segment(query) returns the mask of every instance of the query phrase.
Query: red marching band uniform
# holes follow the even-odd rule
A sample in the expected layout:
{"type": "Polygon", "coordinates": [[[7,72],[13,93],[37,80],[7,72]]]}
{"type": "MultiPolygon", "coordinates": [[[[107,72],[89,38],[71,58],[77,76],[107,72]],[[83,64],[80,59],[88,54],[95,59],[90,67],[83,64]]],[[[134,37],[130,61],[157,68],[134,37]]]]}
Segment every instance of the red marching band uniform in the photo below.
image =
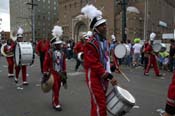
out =
{"type": "Polygon", "coordinates": [[[112,56],[113,62],[116,69],[117,73],[120,73],[119,64],[118,58],[115,56],[114,49],[111,50],[112,54],[111,52],[112,56]]]}
{"type": "Polygon", "coordinates": [[[117,80],[115,79],[111,73],[110,60],[110,52],[109,45],[106,38],[107,27],[106,26],[106,21],[107,20],[102,17],[102,13],[99,14],[100,11],[92,5],[87,5],[81,9],[81,12],[88,16],[91,20],[90,24],[90,28],[93,32],[93,35],[89,38],[84,46],[84,66],[86,77],[86,82],[88,86],[91,97],[91,111],[90,115],[93,116],[107,116],[107,107],[106,94],[108,87],[108,82],[110,81],[112,85],[116,85],[117,84],[117,80]],[[95,11],[91,12],[90,12],[93,8],[94,10],[95,11]]]}
{"type": "Polygon", "coordinates": [[[81,52],[83,52],[84,48],[84,42],[83,44],[80,40],[80,42],[76,43],[74,49],[74,53],[77,54],[81,52]]]}
{"type": "Polygon", "coordinates": [[[46,53],[44,62],[43,69],[44,74],[49,72],[53,75],[54,79],[54,82],[52,90],[53,92],[52,101],[53,99],[52,103],[54,107],[55,106],[60,105],[59,98],[59,93],[61,85],[61,75],[59,75],[59,72],[65,72],[66,74],[66,57],[64,53],[65,52],[61,52],[61,56],[57,57],[54,61],[53,54],[54,56],[53,52],[55,51],[49,50],[50,51],[46,53]],[[58,62],[60,67],[60,70],[57,71],[54,67],[54,64],[55,66],[58,62]]]}
{"type": "MultiPolygon", "coordinates": [[[[60,36],[63,34],[60,32],[61,33],[58,37],[58,35],[51,40],[50,41],[50,42],[52,46],[49,50],[45,55],[43,67],[43,73],[44,77],[42,78],[48,78],[48,77],[50,74],[53,75],[53,81],[54,79],[52,90],[52,104],[54,109],[58,111],[60,111],[62,110],[59,99],[59,94],[62,81],[64,87],[64,82],[62,80],[62,74],[67,77],[66,70],[66,56],[62,49],[62,45],[63,41],[59,40],[59,36],[60,36]]],[[[54,30],[53,28],[52,32],[55,33],[63,30],[62,29],[60,26],[54,26],[54,30]]],[[[55,35],[54,33],[53,35],[55,35]]]]}
{"type": "Polygon", "coordinates": [[[43,64],[45,56],[45,53],[49,50],[50,46],[50,42],[46,39],[42,40],[40,40],[37,45],[36,48],[36,53],[39,55],[40,59],[40,65],[41,71],[43,74],[43,64]]]}
{"type": "MultiPolygon", "coordinates": [[[[22,77],[23,85],[28,85],[27,78],[27,66],[25,65],[21,65],[15,64],[15,82],[18,83],[19,74],[21,69],[22,69],[22,77]]],[[[17,41],[16,39],[15,48],[17,44],[19,42],[23,42],[24,41],[23,36],[23,29],[21,28],[19,28],[17,34],[17,41]]]]}
{"type": "Polygon", "coordinates": [[[174,73],[171,84],[169,86],[168,94],[168,98],[167,103],[175,107],[175,73],[174,73]]]}
{"type": "Polygon", "coordinates": [[[167,101],[165,111],[166,109],[166,112],[172,115],[174,115],[175,113],[175,72],[174,72],[171,83],[170,84],[168,90],[167,101]]]}
{"type": "Polygon", "coordinates": [[[158,75],[159,77],[160,73],[157,63],[156,57],[154,53],[153,54],[153,49],[151,44],[148,44],[145,49],[145,52],[149,54],[148,61],[148,63],[144,72],[145,75],[148,74],[148,73],[150,69],[151,65],[153,65],[154,71],[157,77],[158,75]]]}
{"type": "Polygon", "coordinates": [[[14,44],[13,40],[9,40],[11,39],[7,40],[7,43],[4,47],[4,52],[7,54],[11,53],[9,54],[11,55],[7,55],[6,58],[8,65],[8,77],[11,78],[9,77],[14,77],[14,55],[13,57],[15,46],[15,42],[14,44]],[[10,42],[8,45],[8,40],[10,42]]]}
{"type": "MultiPolygon", "coordinates": [[[[98,34],[94,35],[87,41],[87,43],[84,48],[84,64],[86,75],[86,81],[88,86],[90,90],[91,96],[91,108],[92,106],[91,112],[91,116],[98,116],[99,113],[100,115],[101,116],[107,116],[106,111],[106,94],[108,86],[108,79],[104,79],[109,77],[107,76],[111,73],[109,67],[110,69],[109,52],[109,47],[107,46],[108,51],[107,49],[104,56],[107,61],[105,62],[102,61],[103,58],[101,58],[102,55],[101,46],[99,42],[96,37],[99,35],[96,35],[98,34]],[[97,110],[98,108],[98,112],[97,110]]],[[[107,43],[105,44],[108,45],[107,43]]],[[[107,40],[103,40],[105,41],[107,40]]]]}

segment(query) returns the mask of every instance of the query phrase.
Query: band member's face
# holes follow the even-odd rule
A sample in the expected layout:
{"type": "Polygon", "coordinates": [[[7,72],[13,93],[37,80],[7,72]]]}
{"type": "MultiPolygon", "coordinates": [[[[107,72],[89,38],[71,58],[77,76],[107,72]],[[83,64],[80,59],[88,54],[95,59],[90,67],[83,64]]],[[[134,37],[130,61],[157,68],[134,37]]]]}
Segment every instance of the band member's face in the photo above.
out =
{"type": "Polygon", "coordinates": [[[100,34],[105,37],[106,37],[107,30],[106,23],[104,23],[96,27],[97,30],[99,34],[100,34]]]}
{"type": "Polygon", "coordinates": [[[61,44],[56,44],[54,45],[56,50],[60,50],[61,48],[61,44]]]}
{"type": "Polygon", "coordinates": [[[22,42],[23,41],[23,37],[18,37],[17,40],[18,42],[22,42]]]}

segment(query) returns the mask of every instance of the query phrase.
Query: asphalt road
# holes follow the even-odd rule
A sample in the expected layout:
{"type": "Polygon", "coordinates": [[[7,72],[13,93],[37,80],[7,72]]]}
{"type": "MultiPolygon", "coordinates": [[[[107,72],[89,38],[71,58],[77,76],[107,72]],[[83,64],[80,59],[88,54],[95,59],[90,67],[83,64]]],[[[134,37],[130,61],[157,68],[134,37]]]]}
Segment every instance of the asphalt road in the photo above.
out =
{"type": "MultiPolygon", "coordinates": [[[[40,82],[42,75],[40,72],[39,61],[38,57],[35,58],[35,62],[33,66],[28,66],[28,74],[29,74],[28,78],[29,86],[21,86],[21,77],[19,77],[19,83],[15,85],[14,79],[9,79],[7,76],[7,65],[6,61],[4,57],[0,57],[0,112],[0,116],[90,116],[90,98],[87,86],[85,82],[85,75],[81,66],[78,72],[74,71],[75,62],[73,59],[67,61],[68,77],[68,88],[66,91],[62,86],[60,94],[60,101],[64,111],[58,112],[52,109],[51,100],[52,92],[46,93],[42,93],[40,86],[40,82]]],[[[128,116],[159,116],[159,114],[156,110],[160,108],[164,108],[168,86],[171,80],[172,73],[163,71],[160,71],[165,75],[162,77],[154,77],[153,68],[150,72],[150,76],[143,76],[143,67],[132,68],[125,66],[121,66],[122,71],[127,75],[131,82],[129,82],[120,74],[114,73],[115,78],[117,78],[119,82],[119,85],[126,89],[134,96],[136,100],[136,104],[130,112],[125,115],[128,116]]],[[[111,85],[109,89],[111,89],[111,85]]],[[[111,116],[110,114],[107,116],[111,116]]]]}

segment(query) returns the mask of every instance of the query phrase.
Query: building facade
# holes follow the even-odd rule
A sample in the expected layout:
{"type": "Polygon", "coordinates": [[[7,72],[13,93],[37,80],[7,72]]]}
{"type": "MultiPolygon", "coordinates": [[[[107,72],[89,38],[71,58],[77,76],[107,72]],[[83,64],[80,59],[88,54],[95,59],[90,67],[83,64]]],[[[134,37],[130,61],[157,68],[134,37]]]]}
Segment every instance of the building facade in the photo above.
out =
{"type": "MultiPolygon", "coordinates": [[[[133,40],[136,37],[140,37],[141,39],[145,39],[149,38],[149,34],[154,31],[157,35],[157,39],[162,39],[162,34],[165,33],[171,33],[175,30],[174,29],[173,25],[175,24],[175,5],[170,3],[172,1],[170,0],[126,0],[129,2],[127,4],[127,8],[132,6],[136,8],[139,12],[139,13],[127,11],[126,14],[126,21],[127,29],[126,27],[125,32],[127,35],[127,39],[133,40]]],[[[63,26],[64,32],[64,38],[68,39],[72,38],[76,41],[78,41],[80,32],[89,30],[89,20],[81,14],[81,8],[85,6],[87,3],[92,4],[97,7],[97,8],[103,12],[103,17],[107,19],[108,32],[107,34],[109,39],[113,33],[115,35],[118,40],[122,40],[122,9],[120,0],[109,0],[111,1],[103,0],[59,0],[59,24],[63,26]]]]}
{"type": "Polygon", "coordinates": [[[38,40],[44,38],[48,38],[49,40],[52,36],[50,31],[54,28],[52,27],[57,24],[58,18],[58,0],[15,0],[10,0],[10,18],[11,24],[10,24],[12,36],[15,36],[18,29],[18,27],[22,27],[24,30],[24,35],[27,40],[25,41],[28,41],[32,39],[32,24],[34,24],[35,36],[35,39],[38,40]],[[33,1],[34,6],[32,8],[32,1],[33,1]],[[32,18],[34,14],[34,21],[32,18]]]}
{"type": "Polygon", "coordinates": [[[0,33],[0,39],[1,41],[5,41],[10,38],[10,32],[2,31],[0,33]]]}

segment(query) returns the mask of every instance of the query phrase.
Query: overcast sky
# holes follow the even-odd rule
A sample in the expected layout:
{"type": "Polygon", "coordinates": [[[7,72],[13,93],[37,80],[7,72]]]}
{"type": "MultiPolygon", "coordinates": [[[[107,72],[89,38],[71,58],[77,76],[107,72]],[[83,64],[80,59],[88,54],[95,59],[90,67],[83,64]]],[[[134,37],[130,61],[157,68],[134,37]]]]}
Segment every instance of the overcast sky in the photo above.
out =
{"type": "Polygon", "coordinates": [[[2,20],[3,21],[0,20],[0,31],[4,30],[5,31],[10,31],[10,23],[9,8],[9,0],[0,0],[0,17],[2,20]]]}

